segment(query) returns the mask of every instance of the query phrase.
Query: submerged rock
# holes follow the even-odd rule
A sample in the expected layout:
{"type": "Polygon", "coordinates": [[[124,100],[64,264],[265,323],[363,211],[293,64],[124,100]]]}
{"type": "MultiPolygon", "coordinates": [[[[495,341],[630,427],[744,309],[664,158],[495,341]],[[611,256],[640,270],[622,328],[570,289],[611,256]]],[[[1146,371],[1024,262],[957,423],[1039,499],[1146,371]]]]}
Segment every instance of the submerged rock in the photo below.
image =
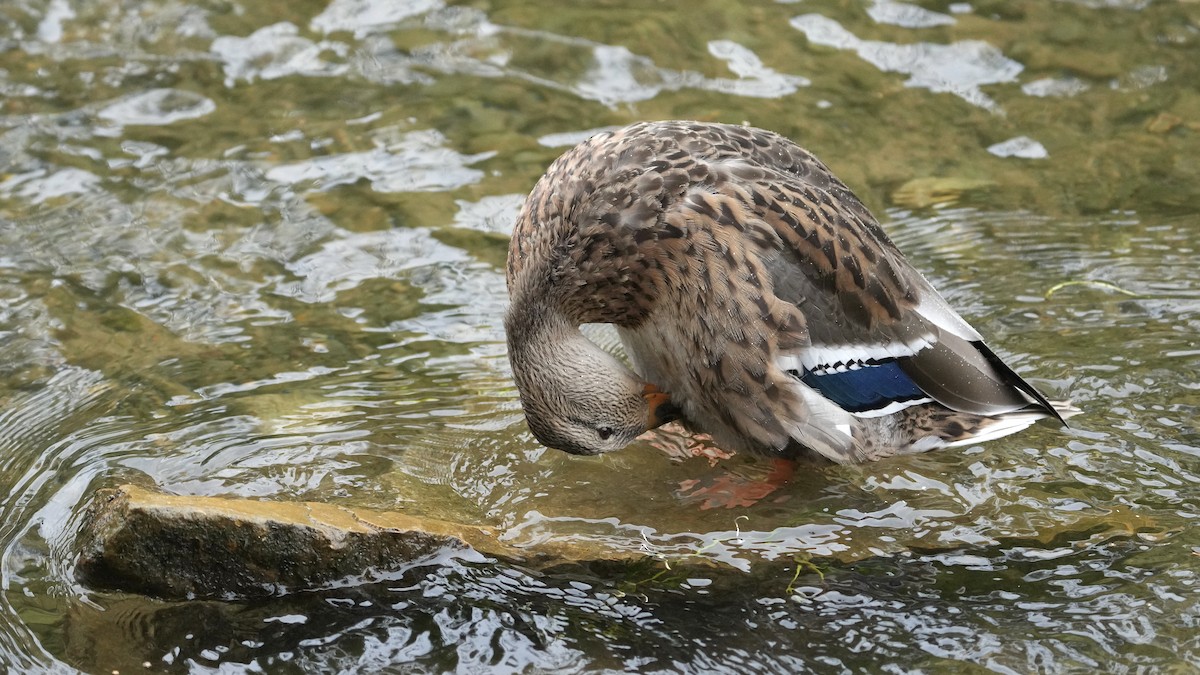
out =
{"type": "Polygon", "coordinates": [[[538,566],[578,562],[634,562],[647,556],[570,542],[547,542],[543,545],[517,548],[502,543],[491,529],[392,512],[353,509],[315,502],[276,502],[229,498],[173,496],[128,485],[98,492],[89,508],[80,542],[77,575],[88,586],[146,594],[163,598],[224,598],[261,596],[322,587],[338,581],[385,573],[449,552],[462,551],[538,566]]]}

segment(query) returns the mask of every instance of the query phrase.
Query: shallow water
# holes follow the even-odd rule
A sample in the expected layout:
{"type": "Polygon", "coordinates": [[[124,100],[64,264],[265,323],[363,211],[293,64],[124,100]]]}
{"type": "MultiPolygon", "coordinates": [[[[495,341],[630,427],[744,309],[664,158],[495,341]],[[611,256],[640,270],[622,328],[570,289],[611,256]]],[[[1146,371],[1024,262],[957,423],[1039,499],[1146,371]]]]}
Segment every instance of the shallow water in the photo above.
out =
{"type": "Polygon", "coordinates": [[[673,5],[340,0],[299,3],[22,0],[0,7],[0,671],[604,670],[774,672],[1169,670],[1200,669],[1200,431],[1200,278],[1195,269],[1200,236],[1200,5],[1192,2],[720,3],[673,5]],[[1085,412],[1065,431],[1046,425],[979,447],[851,467],[807,469],[771,495],[738,499],[772,470],[771,463],[721,454],[675,429],[606,458],[576,458],[540,448],[525,430],[506,361],[501,323],[506,237],[523,194],[556,155],[594,129],[671,116],[756,124],[785,133],[816,152],[875,209],[899,245],[1012,365],[1054,397],[1071,397],[1085,412]],[[166,602],[81,588],[72,573],[79,514],[95,489],[130,482],[184,494],[315,500],[387,508],[499,526],[515,544],[552,536],[657,553],[660,565],[544,573],[456,556],[385,573],[366,584],[250,602],[166,602]]]}

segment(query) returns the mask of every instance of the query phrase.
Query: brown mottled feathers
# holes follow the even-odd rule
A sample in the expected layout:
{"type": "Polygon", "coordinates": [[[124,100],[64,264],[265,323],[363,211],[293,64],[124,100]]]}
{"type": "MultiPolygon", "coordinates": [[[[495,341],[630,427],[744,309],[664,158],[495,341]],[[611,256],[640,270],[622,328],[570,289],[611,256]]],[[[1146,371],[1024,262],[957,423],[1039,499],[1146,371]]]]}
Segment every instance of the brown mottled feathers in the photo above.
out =
{"type": "Polygon", "coordinates": [[[746,127],[692,123],[645,123],[589,139],[555,161],[529,197],[524,209],[535,216],[522,218],[513,240],[514,262],[507,271],[510,285],[533,249],[542,248],[537,257],[555,266],[547,274],[570,274],[586,292],[575,298],[583,321],[637,322],[654,305],[663,275],[679,269],[669,267],[670,252],[695,259],[718,253],[735,273],[740,250],[749,246],[772,251],[793,250],[799,271],[824,290],[836,294],[847,317],[866,326],[876,321],[895,322],[915,301],[914,279],[904,277],[910,268],[865,207],[817,158],[776,134],[746,127]],[[547,231],[537,226],[560,217],[576,224],[571,231],[547,231]],[[712,232],[708,241],[695,241],[698,229],[712,232]],[[714,221],[712,230],[699,221],[714,221]]]}
{"type": "Polygon", "coordinates": [[[1053,407],[998,359],[901,254],[858,198],[813,155],[775,133],[748,127],[690,122],[653,122],[594,136],[557,159],[527,198],[511,242],[507,280],[515,302],[535,296],[576,323],[615,323],[639,376],[669,392],[693,427],[710,432],[727,447],[784,455],[810,450],[838,461],[854,461],[960,442],[966,429],[974,427],[983,436],[995,417],[1018,412],[1035,417],[1058,416],[1053,407]],[[863,397],[877,396],[869,411],[842,408],[854,395],[838,393],[840,372],[893,363],[900,368],[877,371],[896,380],[869,386],[863,397]],[[907,400],[892,401],[886,397],[915,384],[907,400]]]}

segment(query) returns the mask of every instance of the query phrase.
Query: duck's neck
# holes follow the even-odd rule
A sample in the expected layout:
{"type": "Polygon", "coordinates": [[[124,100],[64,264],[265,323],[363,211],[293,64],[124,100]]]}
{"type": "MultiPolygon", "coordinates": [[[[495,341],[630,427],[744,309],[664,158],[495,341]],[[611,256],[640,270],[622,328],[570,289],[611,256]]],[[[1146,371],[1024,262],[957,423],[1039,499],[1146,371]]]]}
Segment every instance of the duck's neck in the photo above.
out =
{"type": "Polygon", "coordinates": [[[514,359],[528,359],[543,356],[551,346],[561,340],[569,340],[572,335],[579,332],[579,322],[573,320],[560,310],[546,302],[538,300],[527,300],[515,294],[505,316],[505,329],[510,357],[514,359]]]}
{"type": "Polygon", "coordinates": [[[519,297],[514,298],[506,315],[505,324],[509,355],[515,379],[523,394],[533,387],[569,390],[574,388],[564,382],[562,387],[553,387],[560,380],[586,378],[636,378],[624,364],[586,338],[580,330],[580,323],[541,298],[530,300],[519,297]]]}

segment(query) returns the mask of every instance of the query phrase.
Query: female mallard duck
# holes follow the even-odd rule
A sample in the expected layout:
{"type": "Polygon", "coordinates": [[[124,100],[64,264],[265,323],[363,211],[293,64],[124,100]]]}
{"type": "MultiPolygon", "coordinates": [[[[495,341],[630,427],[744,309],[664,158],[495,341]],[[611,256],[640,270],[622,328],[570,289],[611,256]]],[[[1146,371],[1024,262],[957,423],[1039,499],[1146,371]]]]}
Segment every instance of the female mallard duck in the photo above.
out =
{"type": "Polygon", "coordinates": [[[775,133],[743,126],[674,121],[637,124],[591,137],[556,160],[532,190],[520,214],[510,246],[506,276],[512,301],[505,320],[511,365],[530,429],[542,444],[578,455],[619,450],[647,430],[678,417],[725,448],[787,458],[811,451],[837,462],[857,462],[992,439],[1023,429],[1041,417],[1062,420],[1062,412],[1000,360],[895,247],[863,204],[816,157],[775,133]],[[589,341],[578,329],[583,322],[616,325],[633,370],[589,341]]]}

